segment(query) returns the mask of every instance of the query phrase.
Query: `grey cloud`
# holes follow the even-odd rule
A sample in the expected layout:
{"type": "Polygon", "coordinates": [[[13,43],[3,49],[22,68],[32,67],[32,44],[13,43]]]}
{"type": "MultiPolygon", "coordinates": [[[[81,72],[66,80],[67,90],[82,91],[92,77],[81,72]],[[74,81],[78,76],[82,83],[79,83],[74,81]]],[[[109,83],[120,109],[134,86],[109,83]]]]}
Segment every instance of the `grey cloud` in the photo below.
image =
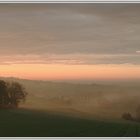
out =
{"type": "MultiPolygon", "coordinates": [[[[14,56],[21,55],[37,55],[41,56],[40,61],[33,57],[28,59],[32,59],[31,63],[48,63],[52,62],[60,63],[59,57],[54,60],[47,57],[43,58],[45,54],[55,54],[57,57],[61,55],[65,58],[62,58],[61,63],[70,63],[69,56],[72,58],[71,63],[90,64],[99,63],[117,63],[115,64],[125,63],[140,64],[139,55],[135,52],[140,50],[140,40],[139,42],[140,34],[140,17],[139,19],[140,11],[140,4],[42,4],[44,5],[38,4],[0,4],[0,17],[1,21],[0,30],[0,55],[9,55],[14,56]],[[90,60],[87,57],[96,54],[106,56],[105,58],[101,58],[95,59],[93,56],[90,60]],[[81,56],[86,55],[86,57],[80,57],[80,60],[75,58],[75,54],[81,54],[81,56]],[[120,56],[121,53],[124,56],[120,56]],[[117,55],[117,57],[113,56],[117,55]],[[94,58],[96,61],[95,63],[94,58]]],[[[19,61],[24,61],[25,57],[19,61]]]]}
{"type": "Polygon", "coordinates": [[[23,55],[5,56],[1,56],[0,58],[0,62],[1,66],[3,64],[11,65],[9,64],[66,64],[77,65],[82,64],[86,65],[99,64],[128,64],[139,65],[139,63],[140,55],[128,54],[127,55],[121,54],[117,55],[113,54],[114,55],[106,54],[107,55],[99,54],[63,54],[55,54],[49,55],[51,54],[47,54],[43,55],[23,55]]]}

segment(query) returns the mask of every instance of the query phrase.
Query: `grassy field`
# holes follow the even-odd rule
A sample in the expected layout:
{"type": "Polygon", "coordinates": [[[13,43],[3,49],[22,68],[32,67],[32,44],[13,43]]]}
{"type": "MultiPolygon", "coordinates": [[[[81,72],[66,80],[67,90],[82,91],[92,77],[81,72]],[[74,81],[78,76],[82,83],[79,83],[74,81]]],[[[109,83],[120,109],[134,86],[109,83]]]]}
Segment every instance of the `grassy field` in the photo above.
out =
{"type": "Polygon", "coordinates": [[[3,137],[55,137],[105,137],[127,137],[134,136],[132,137],[140,136],[140,123],[124,122],[117,122],[93,120],[87,119],[83,119],[76,117],[70,117],[66,116],[58,115],[51,113],[44,112],[32,110],[23,109],[20,109],[16,110],[0,110],[0,136],[3,137]]]}

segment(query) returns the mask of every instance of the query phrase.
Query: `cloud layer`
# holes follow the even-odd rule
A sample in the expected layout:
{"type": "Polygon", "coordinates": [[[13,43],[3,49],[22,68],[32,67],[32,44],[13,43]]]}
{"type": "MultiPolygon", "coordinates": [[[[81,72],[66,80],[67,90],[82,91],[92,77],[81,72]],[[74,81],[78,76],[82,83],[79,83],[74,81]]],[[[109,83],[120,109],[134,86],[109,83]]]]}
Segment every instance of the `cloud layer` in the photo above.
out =
{"type": "Polygon", "coordinates": [[[1,21],[0,30],[0,64],[27,63],[38,63],[49,64],[53,63],[74,64],[127,64],[135,64],[140,65],[140,39],[140,17],[139,19],[140,11],[140,4],[42,4],[0,4],[0,17],[1,21]]]}

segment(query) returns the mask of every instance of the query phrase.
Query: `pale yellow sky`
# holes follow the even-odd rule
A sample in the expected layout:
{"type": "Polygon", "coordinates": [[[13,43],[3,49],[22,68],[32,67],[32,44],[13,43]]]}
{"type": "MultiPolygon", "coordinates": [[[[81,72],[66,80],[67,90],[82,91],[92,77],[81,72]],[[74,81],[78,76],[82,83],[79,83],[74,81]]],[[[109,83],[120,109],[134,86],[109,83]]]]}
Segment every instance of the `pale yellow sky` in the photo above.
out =
{"type": "Polygon", "coordinates": [[[0,66],[0,76],[11,77],[11,76],[14,77],[39,80],[41,79],[44,80],[89,80],[132,80],[140,79],[140,66],[136,66],[125,64],[127,65],[73,65],[55,64],[14,64],[10,65],[6,65],[0,66]]]}

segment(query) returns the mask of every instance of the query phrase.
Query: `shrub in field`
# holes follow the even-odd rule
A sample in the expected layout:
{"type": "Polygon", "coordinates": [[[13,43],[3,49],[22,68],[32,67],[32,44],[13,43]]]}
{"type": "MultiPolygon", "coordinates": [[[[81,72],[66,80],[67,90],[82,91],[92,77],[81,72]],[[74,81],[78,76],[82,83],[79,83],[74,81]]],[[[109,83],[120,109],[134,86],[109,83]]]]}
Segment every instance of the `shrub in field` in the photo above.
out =
{"type": "Polygon", "coordinates": [[[134,120],[134,119],[130,113],[124,113],[123,115],[122,113],[122,118],[126,120],[134,120]]]}
{"type": "Polygon", "coordinates": [[[6,82],[2,80],[0,80],[0,108],[17,108],[21,101],[24,101],[26,97],[27,93],[25,89],[22,85],[17,82],[6,82]]]}

